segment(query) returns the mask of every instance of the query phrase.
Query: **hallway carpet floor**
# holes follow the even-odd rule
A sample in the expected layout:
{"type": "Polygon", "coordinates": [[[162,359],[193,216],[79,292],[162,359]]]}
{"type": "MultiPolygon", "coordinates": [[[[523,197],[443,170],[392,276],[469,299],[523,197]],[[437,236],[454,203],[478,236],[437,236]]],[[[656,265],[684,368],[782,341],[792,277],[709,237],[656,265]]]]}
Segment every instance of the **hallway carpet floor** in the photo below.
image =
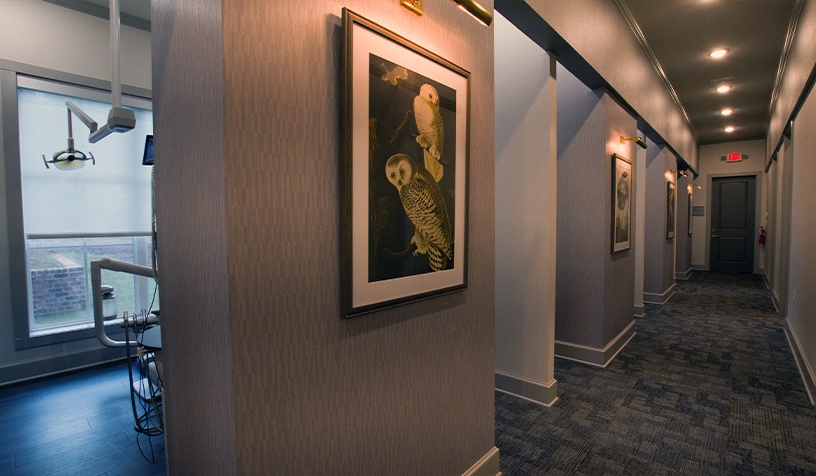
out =
{"type": "Polygon", "coordinates": [[[500,450],[501,471],[506,475],[561,474],[591,475],[612,474],[643,475],[670,474],[699,475],[816,474],[816,411],[810,402],[785,337],[784,320],[774,310],[770,294],[760,276],[695,272],[688,281],[678,281],[675,295],[663,306],[647,305],[646,316],[635,321],[636,336],[605,369],[556,358],[554,367],[560,400],[550,409],[504,393],[496,392],[496,444],[500,450]]]}

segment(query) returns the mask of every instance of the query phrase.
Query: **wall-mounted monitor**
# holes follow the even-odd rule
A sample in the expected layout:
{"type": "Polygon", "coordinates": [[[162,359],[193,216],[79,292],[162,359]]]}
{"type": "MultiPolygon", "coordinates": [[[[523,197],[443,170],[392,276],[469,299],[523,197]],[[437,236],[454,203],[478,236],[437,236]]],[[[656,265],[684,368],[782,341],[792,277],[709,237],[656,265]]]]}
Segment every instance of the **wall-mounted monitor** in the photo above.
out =
{"type": "Polygon", "coordinates": [[[154,156],[153,139],[153,135],[146,135],[145,145],[144,149],[143,158],[143,165],[150,165],[150,166],[154,165],[154,156]]]}

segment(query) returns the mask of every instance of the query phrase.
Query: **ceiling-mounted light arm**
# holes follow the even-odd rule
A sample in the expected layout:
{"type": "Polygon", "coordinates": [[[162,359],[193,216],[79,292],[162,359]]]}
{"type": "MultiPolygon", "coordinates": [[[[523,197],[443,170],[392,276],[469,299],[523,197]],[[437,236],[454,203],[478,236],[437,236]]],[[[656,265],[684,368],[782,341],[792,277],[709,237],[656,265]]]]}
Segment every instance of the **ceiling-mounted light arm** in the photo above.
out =
{"type": "Polygon", "coordinates": [[[459,6],[459,8],[471,15],[475,19],[487,27],[492,23],[493,17],[491,13],[474,0],[451,0],[459,6]]]}
{"type": "Polygon", "coordinates": [[[645,149],[647,148],[647,145],[643,138],[644,137],[637,136],[630,138],[625,138],[624,136],[620,136],[620,143],[625,145],[626,141],[635,141],[636,144],[642,148],[645,149]]]}
{"type": "MultiPolygon", "coordinates": [[[[72,128],[71,113],[74,113],[89,129],[91,134],[97,131],[98,125],[96,121],[90,116],[73,103],[70,101],[66,101],[65,104],[68,110],[69,136],[73,136],[72,135],[72,128]]],[[[70,139],[73,143],[73,139],[72,137],[70,139]]]]}
{"type": "Polygon", "coordinates": [[[54,164],[59,170],[74,170],[84,167],[84,162],[90,160],[95,166],[95,159],[92,153],[85,154],[84,152],[75,149],[75,144],[73,136],[72,118],[72,114],[75,115],[88,127],[92,135],[97,129],[97,124],[91,117],[70,101],[66,101],[68,128],[68,144],[67,148],[54,153],[51,160],[47,160],[44,154],[42,155],[43,161],[47,169],[50,169],[49,163],[54,164]]]}
{"type": "Polygon", "coordinates": [[[112,98],[111,102],[112,106],[109,112],[107,122],[97,130],[92,130],[88,142],[95,143],[114,132],[122,133],[133,129],[136,123],[135,114],[132,110],[121,107],[121,86],[119,53],[120,33],[120,23],[119,0],[110,0],[110,42],[112,73],[111,90],[112,98]]]}
{"type": "Polygon", "coordinates": [[[112,100],[112,108],[116,109],[121,107],[121,84],[119,51],[120,39],[120,23],[119,0],[110,0],[110,19],[109,23],[110,33],[110,45],[112,72],[112,82],[111,86],[112,100]]]}

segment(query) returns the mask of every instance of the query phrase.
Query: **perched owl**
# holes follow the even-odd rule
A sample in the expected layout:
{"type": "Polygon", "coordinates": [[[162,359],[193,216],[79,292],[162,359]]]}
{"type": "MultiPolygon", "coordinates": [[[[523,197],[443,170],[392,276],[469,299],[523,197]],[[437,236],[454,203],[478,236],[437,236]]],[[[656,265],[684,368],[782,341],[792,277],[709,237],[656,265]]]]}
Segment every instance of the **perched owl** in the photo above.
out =
{"type": "Polygon", "coordinates": [[[416,254],[427,254],[430,266],[435,271],[444,270],[452,256],[452,242],[450,225],[446,206],[440,190],[436,182],[429,172],[414,162],[407,154],[395,154],[388,159],[385,170],[388,181],[397,188],[404,210],[415,227],[415,234],[410,243],[417,245],[416,254]]]}
{"type": "Polygon", "coordinates": [[[414,113],[419,134],[416,139],[417,143],[424,149],[424,159],[425,167],[433,177],[436,182],[440,181],[443,175],[443,167],[440,161],[443,149],[444,129],[439,109],[439,96],[437,91],[431,84],[422,84],[419,94],[414,100],[414,113]]]}

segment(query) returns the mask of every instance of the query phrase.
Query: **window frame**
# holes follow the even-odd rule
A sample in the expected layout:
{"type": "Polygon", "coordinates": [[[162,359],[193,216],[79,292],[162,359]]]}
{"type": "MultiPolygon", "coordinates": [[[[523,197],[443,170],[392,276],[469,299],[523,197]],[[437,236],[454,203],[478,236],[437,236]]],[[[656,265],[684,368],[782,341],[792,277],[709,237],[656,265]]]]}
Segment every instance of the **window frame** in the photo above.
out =
{"type": "MultiPolygon", "coordinates": [[[[95,338],[94,327],[31,337],[29,325],[29,298],[27,272],[26,237],[23,222],[23,205],[19,129],[18,76],[58,83],[71,89],[78,88],[94,93],[110,94],[111,82],[6,60],[0,60],[0,119],[2,160],[0,160],[0,180],[5,182],[6,233],[8,242],[8,262],[10,295],[15,349],[19,350],[85,339],[95,338]]],[[[151,90],[122,85],[123,103],[127,102],[128,96],[138,100],[152,101],[151,90]]]]}

